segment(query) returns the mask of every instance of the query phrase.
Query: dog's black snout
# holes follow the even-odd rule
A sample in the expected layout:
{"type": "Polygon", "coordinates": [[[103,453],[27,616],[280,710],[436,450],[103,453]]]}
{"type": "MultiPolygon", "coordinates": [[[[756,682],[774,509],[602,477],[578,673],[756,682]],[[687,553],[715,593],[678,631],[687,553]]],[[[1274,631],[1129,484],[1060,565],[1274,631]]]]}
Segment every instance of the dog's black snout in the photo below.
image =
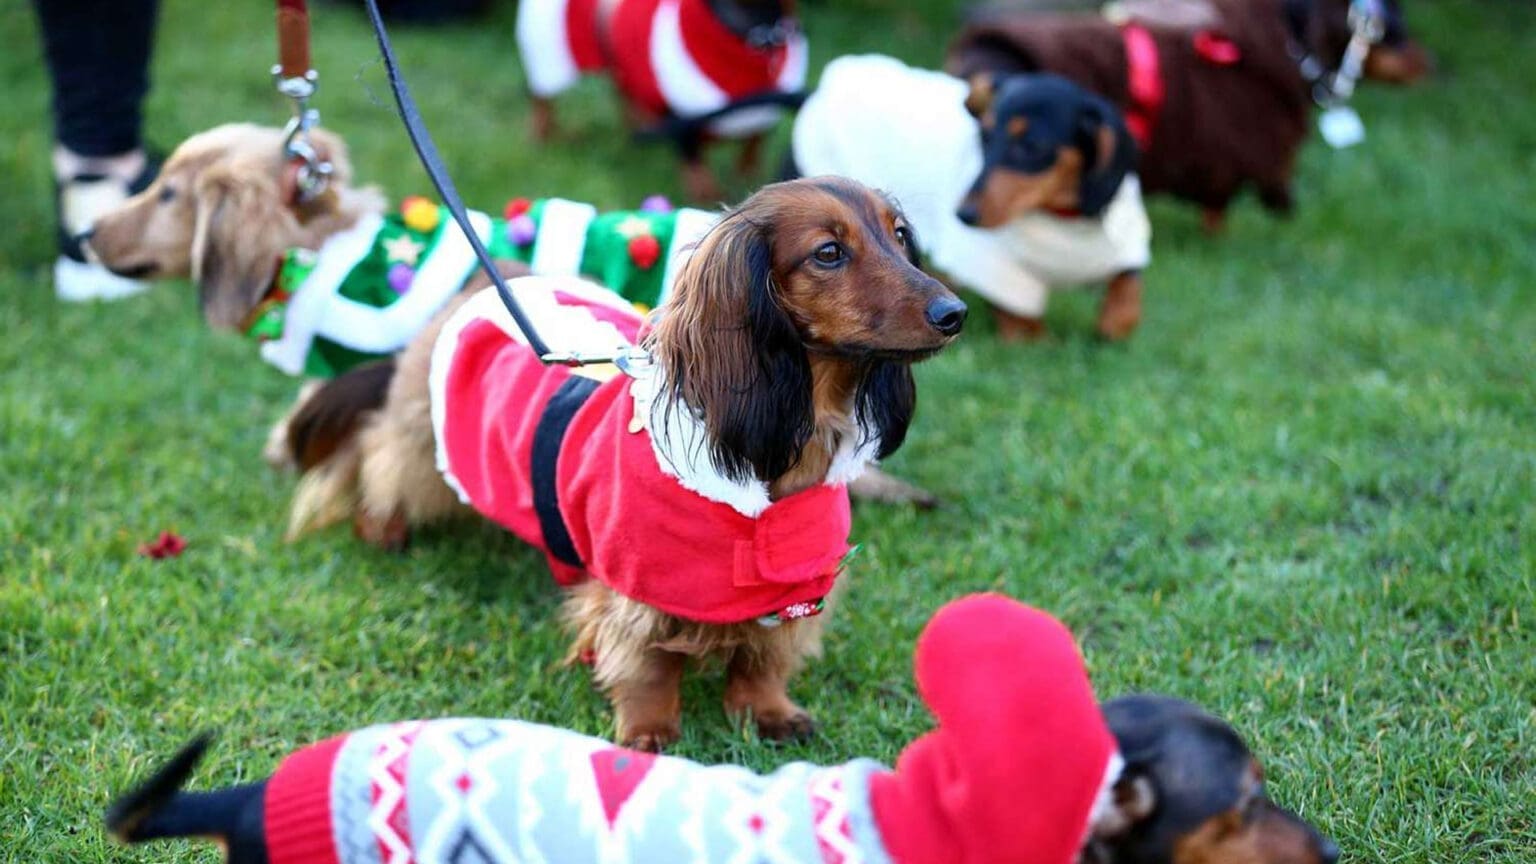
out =
{"type": "Polygon", "coordinates": [[[968,199],[961,204],[956,213],[957,218],[963,223],[970,226],[976,226],[979,220],[979,207],[972,201],[968,199]]]}
{"type": "Polygon", "coordinates": [[[965,320],[968,310],[964,302],[953,296],[935,298],[926,306],[926,317],[930,326],[947,336],[959,333],[965,320]]]}
{"type": "Polygon", "coordinates": [[[1322,838],[1319,843],[1318,850],[1318,854],[1321,864],[1336,864],[1340,857],[1341,853],[1339,847],[1332,841],[1326,838],[1322,838]]]}

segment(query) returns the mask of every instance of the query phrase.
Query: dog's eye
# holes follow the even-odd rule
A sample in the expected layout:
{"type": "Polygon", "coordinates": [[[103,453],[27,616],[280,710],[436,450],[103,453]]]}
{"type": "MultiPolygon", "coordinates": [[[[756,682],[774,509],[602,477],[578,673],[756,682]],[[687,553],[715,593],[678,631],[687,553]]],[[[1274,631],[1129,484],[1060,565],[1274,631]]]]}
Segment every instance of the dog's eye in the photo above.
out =
{"type": "Polygon", "coordinates": [[[176,194],[176,190],[172,187],[168,185],[162,188],[158,196],[159,203],[168,203],[175,199],[176,194]]]}
{"type": "Polygon", "coordinates": [[[904,248],[910,248],[913,243],[912,232],[906,225],[900,225],[895,228],[895,236],[904,248]]]}
{"type": "Polygon", "coordinates": [[[843,248],[837,242],[829,242],[816,249],[812,256],[817,263],[829,266],[838,264],[844,259],[845,255],[843,248]]]}

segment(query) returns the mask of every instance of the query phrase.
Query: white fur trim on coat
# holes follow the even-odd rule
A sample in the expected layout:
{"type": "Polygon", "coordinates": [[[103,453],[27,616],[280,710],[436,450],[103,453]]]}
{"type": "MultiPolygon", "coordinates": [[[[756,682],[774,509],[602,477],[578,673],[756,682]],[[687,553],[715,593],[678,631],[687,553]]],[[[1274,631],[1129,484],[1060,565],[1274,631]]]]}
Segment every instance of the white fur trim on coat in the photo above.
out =
{"type": "Polygon", "coordinates": [[[516,33],[519,55],[529,92],[537,97],[548,98],[568,89],[579,80],[580,72],[570,49],[570,41],[566,23],[566,10],[569,0],[519,0],[517,14],[516,33]]]}
{"type": "MultiPolygon", "coordinates": [[[[659,89],[667,105],[674,113],[684,117],[701,115],[723,108],[732,98],[702,71],[689,52],[682,33],[679,0],[661,0],[653,19],[649,57],[659,89]]],[[[783,115],[783,110],[770,105],[757,109],[743,110],[711,124],[711,131],[724,137],[744,137],[771,128],[783,115]]],[[[803,34],[797,32],[788,43],[786,61],[775,86],[784,91],[797,90],[804,86],[808,62],[807,42],[803,34]]]]}
{"type": "MultiPolygon", "coordinates": [[[[441,228],[438,240],[413,276],[409,290],[392,303],[381,308],[335,295],[317,329],[317,334],[355,350],[378,354],[399,351],[419,333],[423,325],[459,290],[478,263],[468,239],[455,220],[447,218],[441,228]]],[[[468,211],[466,215],[481,243],[488,243],[493,227],[492,219],[482,212],[468,211]]]]}
{"type": "Polygon", "coordinates": [[[544,202],[539,222],[537,240],[529,267],[536,273],[551,275],[579,275],[588,226],[597,217],[597,208],[591,204],[550,197],[544,202]]]}
{"type": "Polygon", "coordinates": [[[262,343],[260,352],[263,359],[290,375],[302,375],[316,332],[329,312],[341,283],[371,250],[383,223],[383,217],[375,212],[362,216],[352,227],[328,237],[317,252],[317,264],[304,281],[294,292],[285,310],[283,334],[280,339],[262,343]]]}
{"type": "MultiPolygon", "coordinates": [[[[685,488],[709,500],[724,503],[748,518],[760,515],[770,504],[768,485],[758,480],[736,481],[720,473],[711,462],[704,424],[691,409],[664,397],[668,392],[660,368],[650,367],[629,385],[635,416],[645,418],[652,450],[660,469],[685,488]]],[[[616,295],[580,278],[532,276],[510,280],[507,285],[553,350],[598,354],[629,344],[612,324],[596,320],[582,308],[560,305],[556,300],[555,291],[632,312],[632,308],[616,295]]],[[[493,288],[486,288],[472,296],[446,321],[433,346],[429,375],[430,409],[434,432],[436,465],[443,478],[465,504],[470,503],[450,467],[445,441],[447,375],[462,332],[474,320],[488,319],[522,345],[528,344],[493,288]]],[[[846,441],[835,455],[825,484],[843,485],[858,477],[868,466],[881,445],[877,437],[871,436],[865,441],[846,441]]]]}
{"type": "MultiPolygon", "coordinates": [[[[580,307],[565,306],[557,302],[556,291],[633,312],[632,308],[616,295],[580,278],[569,276],[529,276],[506,282],[522,310],[554,351],[601,355],[629,345],[629,341],[610,323],[598,320],[580,307]]],[[[437,467],[444,479],[464,503],[470,503],[450,468],[444,441],[447,405],[446,390],[448,371],[462,331],[473,321],[483,319],[492,322],[521,345],[529,342],[513,319],[493,286],[478,292],[455,311],[441,329],[433,345],[429,373],[429,391],[437,467]]]]}

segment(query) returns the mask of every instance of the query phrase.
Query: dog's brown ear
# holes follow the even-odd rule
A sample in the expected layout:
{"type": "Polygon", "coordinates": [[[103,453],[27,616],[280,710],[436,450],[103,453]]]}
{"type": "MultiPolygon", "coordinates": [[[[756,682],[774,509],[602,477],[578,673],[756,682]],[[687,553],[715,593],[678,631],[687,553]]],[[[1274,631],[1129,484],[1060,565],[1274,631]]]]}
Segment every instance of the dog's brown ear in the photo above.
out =
{"type": "Polygon", "coordinates": [[[194,189],[196,213],[191,253],[191,276],[198,287],[200,304],[206,321],[215,328],[232,329],[238,327],[263,296],[271,280],[283,238],[298,234],[292,215],[281,206],[279,194],[272,180],[253,171],[241,171],[232,166],[222,166],[209,171],[199,178],[194,189]]]}
{"type": "Polygon", "coordinates": [[[711,459],[716,469],[731,479],[771,481],[791,468],[813,428],[812,386],[809,362],[800,334],[780,303],[771,268],[770,226],[739,209],[723,218],[704,238],[678,276],[674,294],[647,342],[664,371],[671,395],[701,416],[709,435],[711,459]]]}
{"type": "Polygon", "coordinates": [[[969,91],[964,103],[967,110],[971,115],[979,120],[986,114],[992,103],[996,89],[996,77],[990,72],[975,72],[969,78],[969,91]]]}

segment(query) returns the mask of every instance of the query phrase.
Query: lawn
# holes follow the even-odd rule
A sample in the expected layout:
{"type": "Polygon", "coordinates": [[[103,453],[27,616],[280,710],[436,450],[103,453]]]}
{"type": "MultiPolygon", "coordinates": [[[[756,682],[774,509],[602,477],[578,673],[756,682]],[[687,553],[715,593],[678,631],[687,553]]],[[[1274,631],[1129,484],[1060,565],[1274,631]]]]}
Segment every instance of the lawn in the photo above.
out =
{"type": "MultiPolygon", "coordinates": [[[[1062,295],[1051,307],[1052,340],[1023,348],[998,344],[983,313],[954,348],[919,369],[919,420],[889,469],[941,493],[949,506],[932,514],[861,506],[853,530],[863,548],[821,659],[794,683],[823,729],[806,745],[771,747],[730,726],[719,710],[719,675],[690,676],[683,756],[766,768],[793,759],[892,758],[931,723],[910,682],[910,647],[925,618],[947,598],[1000,589],[1060,615],[1079,635],[1101,695],[1153,689],[1197,700],[1234,722],[1266,762],[1272,795],[1337,838],[1350,862],[1536,861],[1536,125],[1535,8],[1508,0],[1411,2],[1411,24],[1440,57],[1438,80],[1407,92],[1368,88],[1358,94],[1370,141],[1343,153],[1310,142],[1299,171],[1297,216],[1277,222],[1245,203],[1219,240],[1202,236],[1196,211],[1164,200],[1151,205],[1157,232],[1144,329],[1125,346],[1092,341],[1093,295],[1062,295]]],[[[60,305],[48,285],[53,232],[46,88],[29,7],[0,6],[0,176],[7,213],[0,245],[0,854],[0,862],[214,861],[213,851],[188,845],[129,852],[111,846],[98,828],[102,805],[198,729],[222,730],[199,783],[257,779],[302,742],[372,722],[449,714],[515,716],[605,735],[612,718],[582,669],[563,667],[556,594],[538,554],[483,524],[428,531],[400,558],[370,550],[339,529],[288,546],[280,538],[292,480],[267,471],[258,455],[268,425],[297,385],[261,363],[245,340],[207,331],[185,283],[112,305],[60,305]],[[150,561],[135,549],[165,529],[190,541],[181,558],[150,561]]],[[[495,210],[510,196],[557,194],[613,207],[680,190],[669,152],[629,144],[604,82],[590,82],[559,104],[566,135],[558,148],[529,141],[508,3],[486,23],[397,33],[398,47],[426,116],[469,204],[495,210]]],[[[275,51],[268,4],[167,1],[160,33],[148,133],[163,148],[218,122],[284,118],[265,73],[275,51]]],[[[398,197],[429,190],[394,114],[366,24],[358,10],[326,4],[315,12],[324,119],[349,140],[358,174],[398,197]]],[[[933,66],[957,15],[949,3],[849,2],[809,4],[814,70],[839,53],[877,49],[933,66]]]]}

